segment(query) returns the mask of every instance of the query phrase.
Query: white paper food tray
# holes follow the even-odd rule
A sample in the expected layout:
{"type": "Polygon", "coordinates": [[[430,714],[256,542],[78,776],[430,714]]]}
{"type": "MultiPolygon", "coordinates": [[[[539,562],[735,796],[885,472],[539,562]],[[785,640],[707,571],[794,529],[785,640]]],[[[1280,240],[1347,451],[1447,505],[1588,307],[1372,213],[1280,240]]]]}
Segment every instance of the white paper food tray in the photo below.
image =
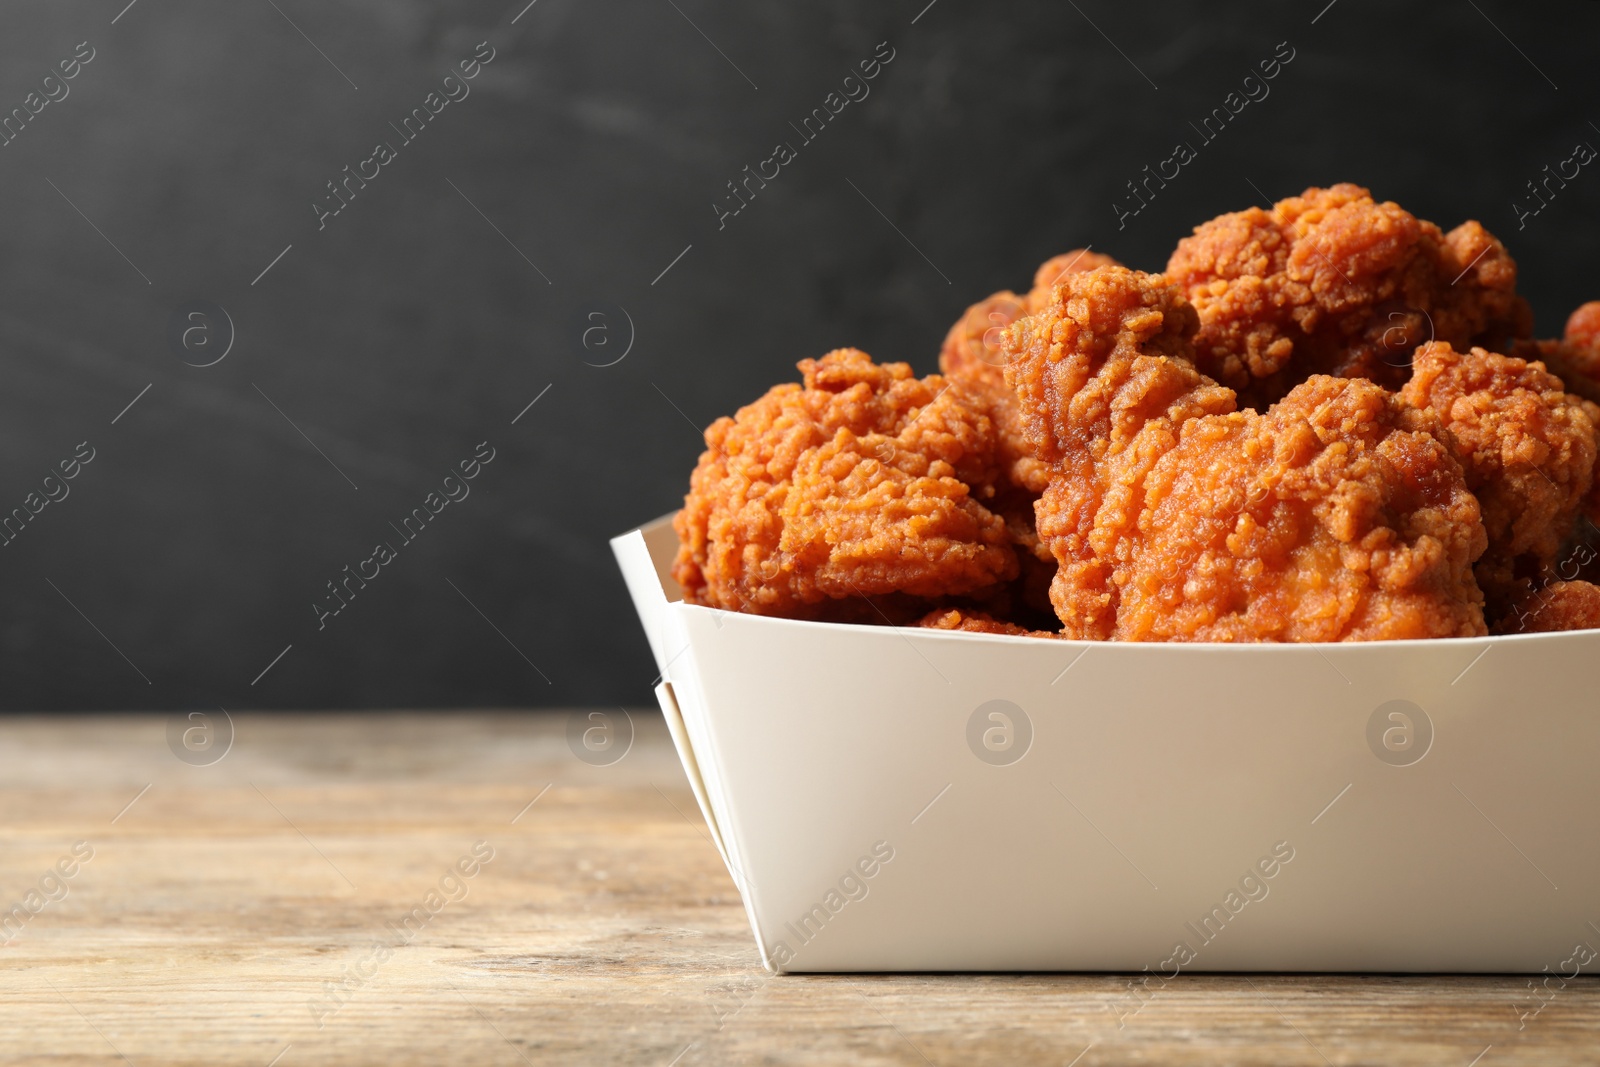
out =
{"type": "Polygon", "coordinates": [[[612,541],[664,681],[656,690],[692,786],[746,907],[764,964],[773,971],[1033,970],[1523,972],[1600,969],[1600,759],[1600,631],[1427,641],[1245,646],[1077,642],[774,619],[687,605],[669,572],[678,541],[666,517],[612,541]]]}

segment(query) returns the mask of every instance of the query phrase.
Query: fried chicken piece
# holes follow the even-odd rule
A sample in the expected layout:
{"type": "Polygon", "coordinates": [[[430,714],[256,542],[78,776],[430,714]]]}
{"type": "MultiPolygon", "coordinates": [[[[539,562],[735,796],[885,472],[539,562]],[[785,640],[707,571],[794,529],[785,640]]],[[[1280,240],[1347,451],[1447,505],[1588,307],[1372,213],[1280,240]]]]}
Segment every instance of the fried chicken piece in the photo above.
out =
{"type": "Polygon", "coordinates": [[[1026,448],[1054,474],[1036,509],[1038,534],[1059,564],[1050,595],[1066,637],[1108,639],[1116,628],[1117,600],[1100,515],[1126,505],[1128,489],[1177,438],[1177,427],[1190,418],[1234,410],[1233,394],[1200,375],[1188,360],[1196,319],[1177,287],[1159,278],[1113,266],[1062,278],[1049,306],[1009,327],[1002,336],[1010,358],[1004,375],[1018,397],[1019,430],[1026,448]]]}
{"type": "Polygon", "coordinates": [[[1202,391],[1204,412],[1234,410],[1233,393],[1195,371],[1192,361],[1196,316],[1178,287],[1162,276],[1110,266],[1061,278],[1047,307],[1001,332],[1006,352],[1005,379],[1017,396],[1023,441],[1033,456],[1053,467],[1084,458],[1107,459],[1126,446],[1163,407],[1190,391],[1202,391]],[[1121,394],[1117,391],[1137,374],[1141,392],[1121,394]]]}
{"type": "Polygon", "coordinates": [[[1533,581],[1547,574],[1570,534],[1592,484],[1596,454],[1596,428],[1581,399],[1566,392],[1562,382],[1540,364],[1475,348],[1463,355],[1444,342],[1430,342],[1414,352],[1412,376],[1399,395],[1404,404],[1434,413],[1448,432],[1447,439],[1464,468],[1467,486],[1478,498],[1489,547],[1474,569],[1493,618],[1531,590],[1533,581]]]}
{"type": "Polygon", "coordinates": [[[1007,378],[1019,395],[1026,442],[1056,474],[1037,507],[1039,533],[1060,564],[1051,593],[1066,637],[1136,640],[1321,641],[1461,636],[1483,633],[1482,599],[1470,567],[1486,544],[1477,506],[1432,414],[1408,409],[1372,382],[1315,376],[1266,414],[1235,410],[1234,394],[1198,372],[1189,360],[1196,318],[1177,285],[1161,277],[1109,267],[1062,281],[1050,306],[1006,330],[1007,378]]]}
{"type": "Polygon", "coordinates": [[[1314,373],[1367,378],[1394,389],[1404,382],[1413,348],[1435,338],[1463,349],[1473,344],[1504,352],[1512,340],[1531,336],[1531,310],[1515,291],[1516,265],[1501,243],[1476,222],[1468,221],[1447,234],[1391,202],[1375,203],[1367,189],[1341,184],[1281,200],[1269,210],[1255,207],[1208,221],[1179,243],[1168,264],[1168,275],[1183,288],[1201,318],[1195,343],[1197,368],[1239,392],[1241,402],[1262,408],[1314,373]]]}
{"type": "Polygon", "coordinates": [[[1068,275],[1086,273],[1107,266],[1124,266],[1112,257],[1086,249],[1077,249],[1051,258],[1041,265],[1035,272],[1032,288],[1027,295],[1027,309],[1029,314],[1035,313],[1047,306],[1053,298],[1055,285],[1068,275]]]}
{"type": "Polygon", "coordinates": [[[1003,464],[1010,481],[1031,498],[1039,493],[1048,482],[1048,471],[1027,453],[1016,430],[1016,400],[1003,378],[1004,355],[997,346],[998,332],[1028,312],[1027,298],[1002,290],[970,306],[948,332],[940,352],[940,371],[951,380],[961,382],[982,399],[990,416],[999,427],[1003,464]]]}
{"type": "Polygon", "coordinates": [[[1600,301],[1590,301],[1577,308],[1568,318],[1565,329],[1565,341],[1584,350],[1600,360],[1600,301]]]}
{"type": "Polygon", "coordinates": [[[947,334],[940,353],[940,369],[947,377],[967,379],[969,384],[991,386],[1009,395],[1002,373],[1006,355],[999,342],[999,332],[1021,316],[1034,313],[1049,304],[1055,283],[1070,274],[1087,272],[1103,266],[1120,266],[1114,258],[1085,249],[1079,249],[1053,257],[1036,270],[1032,289],[1020,296],[1009,290],[1000,291],[969,307],[947,334]]]}
{"type": "Polygon", "coordinates": [[[1083,248],[1053,257],[1036,270],[1032,290],[1022,295],[1002,290],[969,307],[948,333],[940,353],[940,369],[949,379],[961,382],[985,401],[987,412],[999,429],[1000,459],[1006,478],[991,508],[1004,517],[1018,546],[1022,574],[1013,595],[1023,613],[1052,614],[1048,593],[1057,564],[1034,530],[1034,503],[1050,481],[1050,468],[1033,457],[1023,440],[1016,396],[1004,380],[1005,354],[999,343],[1000,331],[1022,316],[1038,311],[1049,303],[1054,284],[1064,276],[1116,264],[1113,258],[1083,248]]]}
{"type": "Polygon", "coordinates": [[[1061,635],[1051,632],[1034,630],[995,618],[985,613],[955,609],[935,609],[917,622],[918,627],[978,633],[1058,639],[1061,635]]]}
{"type": "Polygon", "coordinates": [[[1182,441],[1158,462],[1144,482],[1140,509],[1119,532],[1117,579],[1121,593],[1116,636],[1127,640],[1334,641],[1470,636],[1485,633],[1482,600],[1471,567],[1486,543],[1477,503],[1433,416],[1408,409],[1374,382],[1315,375],[1262,415],[1250,411],[1185,423],[1182,441]]]}
{"type": "Polygon", "coordinates": [[[993,294],[967,308],[948,332],[941,348],[939,359],[940,371],[948,377],[964,380],[975,386],[987,387],[1003,383],[1004,352],[998,346],[998,331],[1028,312],[1028,295],[1020,296],[1008,289],[993,294]]]}
{"type": "MultiPolygon", "coordinates": [[[[1549,372],[1557,376],[1572,396],[1578,398],[1583,409],[1600,434],[1600,300],[1581,305],[1567,320],[1564,337],[1559,340],[1523,341],[1514,346],[1513,354],[1528,360],[1543,362],[1549,372]]],[[[1585,551],[1594,554],[1584,560],[1580,574],[1557,573],[1559,577],[1569,580],[1578,577],[1600,581],[1600,551],[1600,489],[1600,468],[1583,506],[1583,513],[1572,533],[1572,540],[1585,551]]]]}
{"type": "Polygon", "coordinates": [[[1513,604],[1512,608],[1497,624],[1494,632],[1498,634],[1537,633],[1600,628],[1600,587],[1587,581],[1557,581],[1529,593],[1513,604]]]}
{"type": "Polygon", "coordinates": [[[1530,360],[1539,360],[1545,363],[1548,370],[1560,378],[1569,391],[1593,402],[1600,403],[1600,301],[1591,301],[1577,308],[1567,320],[1564,338],[1560,340],[1533,340],[1518,342],[1511,354],[1530,360]]]}
{"type": "MultiPolygon", "coordinates": [[[[1600,377],[1592,377],[1585,370],[1583,353],[1561,339],[1525,339],[1511,344],[1506,354],[1531,362],[1541,362],[1550,373],[1558,377],[1569,392],[1592,402],[1600,398],[1600,377]]],[[[1596,374],[1600,374],[1600,367],[1595,367],[1596,374]]]]}
{"type": "Polygon", "coordinates": [[[947,377],[964,382],[990,402],[990,414],[1000,426],[1003,458],[1012,483],[1028,493],[1027,508],[1049,482],[1049,471],[1030,456],[1021,439],[1017,419],[1016,398],[1002,375],[1006,356],[999,343],[999,333],[1018,318],[1036,312],[1048,304],[1054,284],[1066,275],[1118,264],[1110,257],[1084,249],[1056,256],[1042,264],[1035,273],[1033,288],[1021,297],[1009,290],[996,293],[969,307],[948,332],[940,353],[940,370],[947,377]]]}
{"type": "Polygon", "coordinates": [[[964,388],[936,375],[917,380],[906,363],[876,364],[860,351],[845,348],[799,364],[805,383],[779,385],[731,418],[718,419],[706,432],[707,448],[692,476],[690,491],[674,525],[681,542],[673,573],[690,602],[765,615],[856,621],[911,621],[929,610],[925,600],[980,592],[1016,578],[1019,565],[1005,521],[979,502],[993,496],[1000,472],[996,426],[964,388]]]}

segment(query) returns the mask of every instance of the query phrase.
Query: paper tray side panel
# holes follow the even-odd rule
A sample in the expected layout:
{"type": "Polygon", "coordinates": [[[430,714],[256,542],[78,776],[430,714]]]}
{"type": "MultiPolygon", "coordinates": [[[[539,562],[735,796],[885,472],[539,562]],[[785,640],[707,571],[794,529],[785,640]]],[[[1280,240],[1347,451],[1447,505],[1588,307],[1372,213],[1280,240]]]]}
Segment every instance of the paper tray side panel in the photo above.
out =
{"type": "Polygon", "coordinates": [[[707,744],[695,750],[717,781],[719,824],[748,881],[765,954],[779,970],[1156,970],[1186,944],[1185,970],[1536,971],[1564,960],[1588,928],[1582,905],[1600,893],[1600,855],[1573,843],[1600,841],[1600,721],[1585,690],[1582,665],[1600,655],[1600,634],[1557,635],[1560,641],[1464,642],[1405,647],[1223,649],[964,640],[913,631],[785,624],[678,607],[696,655],[707,744]],[[1395,700],[1421,710],[1431,724],[1430,750],[1410,766],[1385,761],[1368,741],[1372,715],[1395,700]],[[972,717],[994,701],[1023,712],[1032,729],[1025,756],[1007,765],[983,760],[972,717]],[[1455,682],[1479,655],[1468,685],[1455,682]]]}

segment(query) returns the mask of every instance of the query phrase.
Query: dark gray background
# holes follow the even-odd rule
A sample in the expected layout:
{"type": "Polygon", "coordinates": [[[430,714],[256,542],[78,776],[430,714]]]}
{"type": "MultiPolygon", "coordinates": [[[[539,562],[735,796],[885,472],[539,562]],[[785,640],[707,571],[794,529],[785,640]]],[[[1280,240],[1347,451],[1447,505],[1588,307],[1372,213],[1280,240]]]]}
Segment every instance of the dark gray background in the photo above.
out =
{"type": "Polygon", "coordinates": [[[8,709],[646,704],[653,670],[606,540],[677,505],[700,447],[698,428],[793,374],[795,360],[848,344],[931,371],[943,333],[967,304],[1000,287],[1024,287],[1039,260],[1083,243],[1154,270],[1180,236],[1211,215],[1339,180],[1358,181],[1447,227],[1476,216],[1509,243],[1546,334],[1600,287],[1593,263],[1600,176],[1591,166],[1519,233],[1512,200],[1582,139],[1600,146],[1594,52],[1600,4],[1510,2],[1148,5],[1104,2],[980,5],[969,0],[736,4],[691,0],[479,2],[253,0],[11,3],[0,17],[0,112],[8,112],[82,40],[98,55],[1,155],[0,512],[15,506],[83,439],[98,458],[0,554],[0,705],[8,709]],[[320,633],[311,603],[486,438],[497,460],[320,633]],[[311,203],[485,39],[498,58],[321,233],[311,203]],[[1145,164],[1155,164],[1285,39],[1297,57],[1149,207],[1119,230],[1112,202],[1145,164]],[[719,231],[712,203],[885,39],[895,60],[752,204],[719,231]],[[229,357],[208,369],[185,366],[165,341],[169,315],[194,297],[224,305],[238,332],[229,357]],[[581,344],[593,311],[607,314],[609,349],[581,344]],[[602,369],[628,339],[617,305],[632,316],[637,338],[626,360],[602,369]]]}

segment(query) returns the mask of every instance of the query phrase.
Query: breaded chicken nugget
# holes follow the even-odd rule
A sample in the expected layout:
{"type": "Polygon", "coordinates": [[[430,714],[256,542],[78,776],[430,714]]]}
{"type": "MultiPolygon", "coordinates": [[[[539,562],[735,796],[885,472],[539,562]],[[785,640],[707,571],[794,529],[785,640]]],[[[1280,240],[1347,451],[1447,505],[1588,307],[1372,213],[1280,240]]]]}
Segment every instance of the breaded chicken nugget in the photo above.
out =
{"type": "Polygon", "coordinates": [[[1000,476],[996,427],[962,387],[936,375],[917,380],[905,363],[876,364],[863,352],[846,348],[799,364],[804,384],[779,385],[731,418],[718,419],[706,432],[707,448],[691,478],[691,489],[674,524],[681,542],[673,574],[692,602],[753,613],[801,618],[911,621],[926,612],[935,598],[981,593],[1018,576],[1018,559],[1004,519],[985,506],[1000,476]]]}

